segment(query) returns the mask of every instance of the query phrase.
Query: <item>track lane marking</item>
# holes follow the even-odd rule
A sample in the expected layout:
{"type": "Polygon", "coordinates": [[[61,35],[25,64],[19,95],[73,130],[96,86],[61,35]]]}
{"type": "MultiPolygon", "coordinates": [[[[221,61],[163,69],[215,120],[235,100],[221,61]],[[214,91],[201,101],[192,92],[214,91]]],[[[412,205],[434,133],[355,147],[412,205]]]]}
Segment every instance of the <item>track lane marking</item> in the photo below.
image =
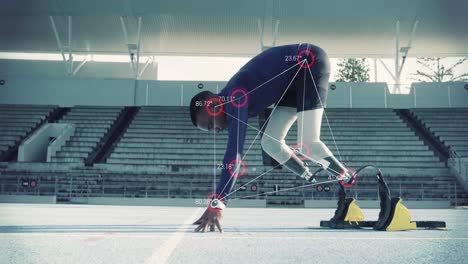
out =
{"type": "Polygon", "coordinates": [[[144,264],[156,264],[154,263],[162,264],[167,262],[172,253],[176,248],[178,243],[181,241],[182,237],[186,234],[185,230],[187,225],[191,225],[195,220],[202,208],[198,208],[183,224],[179,226],[179,227],[171,237],[167,240],[166,240],[162,246],[155,250],[151,256],[145,260],[144,264]]]}

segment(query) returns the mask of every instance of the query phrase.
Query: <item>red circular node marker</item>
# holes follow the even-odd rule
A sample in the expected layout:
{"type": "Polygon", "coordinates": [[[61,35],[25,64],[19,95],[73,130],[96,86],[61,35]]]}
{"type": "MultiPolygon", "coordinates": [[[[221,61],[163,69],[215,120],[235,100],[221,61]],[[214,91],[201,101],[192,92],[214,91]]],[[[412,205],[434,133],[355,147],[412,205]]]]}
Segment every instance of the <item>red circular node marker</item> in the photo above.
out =
{"type": "MultiPolygon", "coordinates": [[[[296,144],[293,148],[293,149],[296,153],[297,151],[300,147],[304,147],[305,151],[305,155],[310,157],[310,149],[306,144],[302,143],[300,143],[296,144]]],[[[301,155],[301,157],[299,157],[302,161],[309,160],[307,157],[301,155]]]]}
{"type": "Polygon", "coordinates": [[[340,185],[341,184],[344,187],[349,188],[354,186],[357,182],[357,175],[354,170],[349,169],[350,174],[354,177],[353,178],[352,182],[348,184],[342,182],[344,181],[340,180],[338,181],[340,185]]]}
{"type": "Polygon", "coordinates": [[[230,98],[236,98],[237,99],[232,100],[231,99],[231,104],[237,108],[239,108],[243,107],[247,104],[248,100],[248,97],[247,92],[240,88],[237,88],[239,89],[235,89],[230,95],[230,98]],[[238,93],[242,94],[241,98],[245,98],[242,103],[237,103],[236,100],[238,99],[234,96],[237,94],[240,94],[238,93]]]}
{"type": "Polygon", "coordinates": [[[257,186],[258,185],[255,184],[251,185],[251,189],[250,187],[251,191],[255,192],[256,190],[257,192],[257,186]]]}
{"type": "MultiPolygon", "coordinates": [[[[303,50],[298,53],[297,57],[302,59],[299,60],[298,59],[298,64],[299,64],[301,68],[310,68],[314,65],[315,61],[315,56],[311,51],[306,49],[307,50],[303,50]],[[306,64],[303,63],[302,55],[306,54],[304,55],[307,55],[304,57],[310,56],[311,58],[310,62],[309,62],[306,64]]],[[[307,59],[306,61],[308,61],[307,59]]]]}
{"type": "Polygon", "coordinates": [[[219,98],[215,97],[212,98],[208,100],[206,106],[205,104],[205,109],[209,115],[214,117],[219,115],[223,112],[224,108],[224,106],[219,98]],[[215,112],[211,111],[209,107],[213,101],[217,101],[219,103],[219,107],[217,112],[215,112]]]}
{"type": "Polygon", "coordinates": [[[234,159],[236,160],[232,160],[228,165],[228,170],[231,176],[235,178],[239,178],[244,176],[247,170],[247,166],[246,166],[245,162],[239,159],[234,159]],[[240,163],[240,165],[242,168],[240,172],[236,175],[234,175],[233,167],[235,163],[240,163]]]}
{"type": "Polygon", "coordinates": [[[213,194],[215,193],[211,194],[207,197],[208,210],[212,212],[218,212],[222,210],[222,208],[214,208],[210,206],[211,204],[211,200],[213,199],[217,199],[221,201],[223,201],[221,195],[219,194],[213,194]]]}

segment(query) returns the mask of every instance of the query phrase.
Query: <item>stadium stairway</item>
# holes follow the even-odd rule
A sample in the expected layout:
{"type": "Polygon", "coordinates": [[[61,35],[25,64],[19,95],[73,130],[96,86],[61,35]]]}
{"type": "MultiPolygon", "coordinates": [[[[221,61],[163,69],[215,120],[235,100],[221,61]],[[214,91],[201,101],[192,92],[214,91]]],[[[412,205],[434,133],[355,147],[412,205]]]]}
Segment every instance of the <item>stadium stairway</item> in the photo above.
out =
{"type": "Polygon", "coordinates": [[[95,163],[97,163],[105,161],[112,151],[115,144],[123,135],[128,127],[129,124],[139,109],[138,107],[125,107],[117,119],[112,125],[107,133],[102,137],[100,141],[94,150],[88,156],[85,161],[85,166],[91,166],[95,163]]]}
{"type": "Polygon", "coordinates": [[[71,123],[76,125],[75,133],[57,153],[52,158],[52,162],[65,163],[63,162],[83,163],[88,156],[94,149],[118,117],[123,108],[124,107],[111,107],[89,106],[76,106],[71,109],[58,123],[71,123]]]}
{"type": "Polygon", "coordinates": [[[459,108],[451,109],[442,108],[440,109],[413,109],[411,110],[413,114],[422,124],[430,132],[446,147],[457,154],[462,157],[468,157],[468,109],[459,108]]]}

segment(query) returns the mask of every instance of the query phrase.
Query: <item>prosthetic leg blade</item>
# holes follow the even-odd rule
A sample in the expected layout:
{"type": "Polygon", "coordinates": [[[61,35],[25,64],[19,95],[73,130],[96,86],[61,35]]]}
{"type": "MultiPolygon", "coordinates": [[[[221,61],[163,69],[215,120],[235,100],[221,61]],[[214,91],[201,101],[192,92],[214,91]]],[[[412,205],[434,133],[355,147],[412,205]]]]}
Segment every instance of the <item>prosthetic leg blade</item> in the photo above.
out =
{"type": "Polygon", "coordinates": [[[374,167],[376,170],[376,176],[378,180],[378,185],[380,204],[380,211],[378,221],[364,221],[364,215],[361,209],[357,205],[356,201],[351,198],[346,198],[346,194],[341,184],[338,194],[338,205],[333,218],[328,221],[321,221],[319,226],[334,229],[349,229],[372,228],[375,230],[388,231],[396,231],[413,230],[418,228],[433,229],[442,229],[446,228],[446,223],[442,221],[411,221],[411,215],[409,209],[404,206],[400,198],[391,198],[390,190],[384,179],[380,170],[376,166],[369,165],[360,168],[357,173],[363,169],[369,167],[374,167]]]}
{"type": "Polygon", "coordinates": [[[391,197],[390,190],[384,179],[382,174],[379,169],[377,174],[379,195],[380,205],[380,210],[378,219],[373,227],[373,229],[378,230],[385,230],[385,229],[388,225],[391,212],[391,197]]]}

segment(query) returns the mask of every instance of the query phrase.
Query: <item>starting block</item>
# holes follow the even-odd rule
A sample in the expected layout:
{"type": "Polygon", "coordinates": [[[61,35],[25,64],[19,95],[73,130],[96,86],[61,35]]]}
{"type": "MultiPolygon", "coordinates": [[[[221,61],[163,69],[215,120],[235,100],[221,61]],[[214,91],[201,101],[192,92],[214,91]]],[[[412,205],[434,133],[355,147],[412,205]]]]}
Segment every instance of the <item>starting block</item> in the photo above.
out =
{"type": "Polygon", "coordinates": [[[377,167],[368,165],[359,169],[356,173],[365,168],[374,167],[377,171],[376,175],[378,180],[379,197],[381,210],[377,221],[364,221],[364,215],[361,208],[357,204],[356,200],[352,198],[346,198],[346,194],[343,186],[339,185],[338,199],[337,208],[333,217],[328,221],[321,221],[320,226],[325,228],[338,229],[352,229],[371,228],[382,231],[394,231],[413,230],[418,228],[433,229],[441,229],[446,228],[446,223],[442,221],[411,221],[411,215],[409,210],[403,204],[401,198],[391,198],[390,190],[384,179],[381,171],[377,167]]]}

